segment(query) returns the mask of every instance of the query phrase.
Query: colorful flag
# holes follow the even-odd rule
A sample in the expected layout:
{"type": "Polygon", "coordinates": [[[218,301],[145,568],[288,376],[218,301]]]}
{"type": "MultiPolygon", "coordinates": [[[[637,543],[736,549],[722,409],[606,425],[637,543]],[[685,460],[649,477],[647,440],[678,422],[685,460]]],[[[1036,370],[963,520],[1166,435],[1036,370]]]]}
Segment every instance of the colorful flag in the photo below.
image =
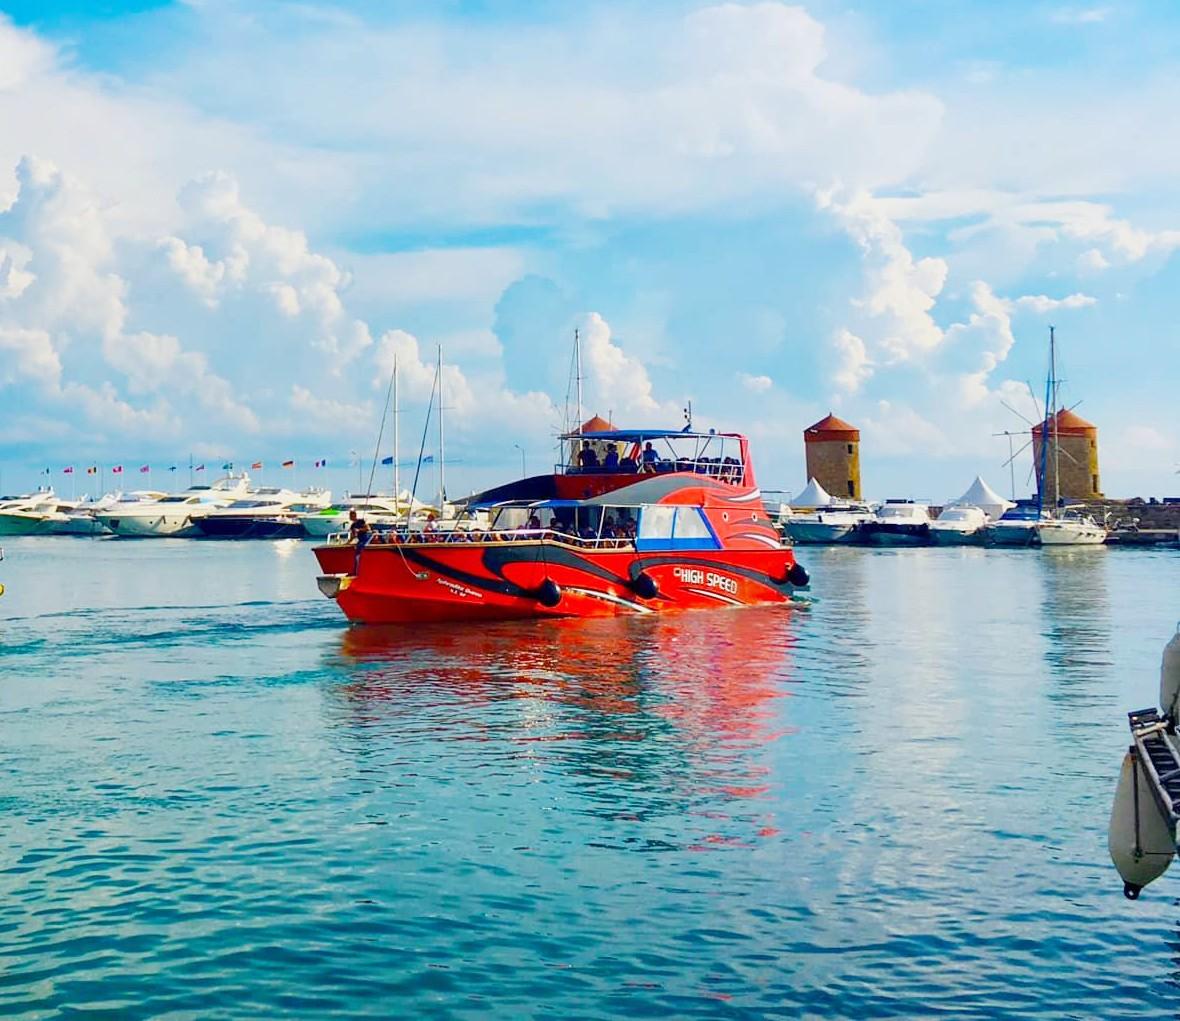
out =
{"type": "Polygon", "coordinates": [[[63,474],[73,474],[74,470],[73,466],[68,466],[63,469],[63,474]]]}
{"type": "Polygon", "coordinates": [[[263,464],[260,460],[255,462],[253,462],[251,466],[252,470],[260,470],[263,468],[263,464]]]}
{"type": "Polygon", "coordinates": [[[200,472],[205,471],[205,464],[201,464],[195,467],[194,471],[200,472]]]}
{"type": "Polygon", "coordinates": [[[233,471],[233,462],[226,462],[221,466],[223,471],[233,471]]]}
{"type": "Polygon", "coordinates": [[[173,465],[169,467],[169,472],[173,472],[177,471],[177,465],[173,465]]]}
{"type": "Polygon", "coordinates": [[[123,465],[117,465],[111,468],[112,474],[118,475],[123,473],[123,465]]]}
{"type": "Polygon", "coordinates": [[[280,463],[283,468],[293,468],[295,464],[294,460],[287,460],[280,463]]]}
{"type": "Polygon", "coordinates": [[[150,473],[150,465],[142,465],[139,469],[139,473],[150,473]]]}
{"type": "Polygon", "coordinates": [[[97,475],[97,466],[91,466],[86,469],[86,475],[97,475]]]}
{"type": "Polygon", "coordinates": [[[383,458],[381,462],[382,466],[388,466],[392,465],[394,460],[392,456],[388,456],[383,458]]]}
{"type": "Polygon", "coordinates": [[[315,468],[321,468],[326,467],[326,459],[315,460],[315,468]]]}
{"type": "Polygon", "coordinates": [[[49,468],[45,468],[40,474],[47,475],[45,476],[51,475],[51,469],[49,468]]]}
{"type": "Polygon", "coordinates": [[[422,458],[422,464],[429,464],[434,462],[433,455],[428,455],[422,458]]]}

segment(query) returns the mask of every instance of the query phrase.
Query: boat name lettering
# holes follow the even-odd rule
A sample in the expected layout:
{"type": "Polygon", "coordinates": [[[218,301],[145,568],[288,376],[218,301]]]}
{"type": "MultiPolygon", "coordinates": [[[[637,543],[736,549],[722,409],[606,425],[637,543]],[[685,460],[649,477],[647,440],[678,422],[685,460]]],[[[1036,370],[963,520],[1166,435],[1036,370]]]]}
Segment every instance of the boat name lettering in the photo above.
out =
{"type": "Polygon", "coordinates": [[[675,567],[674,574],[678,580],[687,584],[704,585],[710,588],[717,589],[733,594],[737,594],[738,588],[737,582],[732,579],[713,572],[708,572],[698,569],[675,567]]]}
{"type": "Polygon", "coordinates": [[[471,597],[479,599],[483,599],[483,593],[445,578],[436,578],[438,584],[442,585],[447,588],[460,597],[471,597]]]}

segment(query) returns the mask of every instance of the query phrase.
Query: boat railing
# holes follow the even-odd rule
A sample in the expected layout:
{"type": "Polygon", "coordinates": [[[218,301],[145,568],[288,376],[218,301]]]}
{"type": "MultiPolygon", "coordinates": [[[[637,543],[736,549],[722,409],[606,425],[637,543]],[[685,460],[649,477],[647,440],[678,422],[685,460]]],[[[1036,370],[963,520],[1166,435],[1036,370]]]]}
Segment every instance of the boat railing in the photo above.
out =
{"type": "MultiPolygon", "coordinates": [[[[377,529],[367,532],[366,546],[476,544],[487,545],[505,545],[529,541],[550,541],[582,549],[605,550],[634,548],[634,538],[623,536],[584,536],[547,528],[487,529],[474,528],[430,531],[398,529],[377,529]]],[[[349,545],[358,537],[348,530],[329,534],[327,541],[329,545],[349,545]]]]}
{"type": "Polygon", "coordinates": [[[588,466],[558,464],[554,466],[555,474],[578,475],[639,475],[685,473],[707,475],[727,484],[740,485],[744,483],[744,466],[738,458],[726,457],[722,458],[681,458],[637,463],[630,459],[622,459],[618,468],[609,468],[601,464],[588,466]]]}

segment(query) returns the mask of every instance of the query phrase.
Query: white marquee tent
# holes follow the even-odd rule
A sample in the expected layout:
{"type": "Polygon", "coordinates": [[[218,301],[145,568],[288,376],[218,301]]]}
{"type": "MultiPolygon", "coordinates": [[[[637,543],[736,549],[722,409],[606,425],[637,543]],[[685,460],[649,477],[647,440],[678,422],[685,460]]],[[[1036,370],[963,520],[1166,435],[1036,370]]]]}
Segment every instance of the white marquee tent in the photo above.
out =
{"type": "Polygon", "coordinates": [[[980,476],[976,476],[975,480],[966,492],[956,500],[951,502],[954,505],[979,507],[990,519],[998,519],[1004,512],[1015,504],[996,493],[980,476]]]}
{"type": "Polygon", "coordinates": [[[815,479],[811,478],[805,488],[789,502],[792,508],[810,509],[828,507],[832,505],[833,499],[815,479]]]}

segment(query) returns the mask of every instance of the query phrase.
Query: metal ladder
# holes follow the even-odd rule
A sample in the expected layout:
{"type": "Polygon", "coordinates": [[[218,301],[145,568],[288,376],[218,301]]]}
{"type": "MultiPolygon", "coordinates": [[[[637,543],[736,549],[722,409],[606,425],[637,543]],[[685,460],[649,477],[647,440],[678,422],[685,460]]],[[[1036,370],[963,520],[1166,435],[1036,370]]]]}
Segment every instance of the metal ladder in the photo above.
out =
{"type": "Polygon", "coordinates": [[[1150,783],[1151,793],[1164,816],[1173,827],[1180,821],[1180,754],[1175,743],[1175,730],[1171,720],[1160,715],[1156,708],[1128,712],[1128,718],[1132,739],[1131,751],[1150,783]]]}

